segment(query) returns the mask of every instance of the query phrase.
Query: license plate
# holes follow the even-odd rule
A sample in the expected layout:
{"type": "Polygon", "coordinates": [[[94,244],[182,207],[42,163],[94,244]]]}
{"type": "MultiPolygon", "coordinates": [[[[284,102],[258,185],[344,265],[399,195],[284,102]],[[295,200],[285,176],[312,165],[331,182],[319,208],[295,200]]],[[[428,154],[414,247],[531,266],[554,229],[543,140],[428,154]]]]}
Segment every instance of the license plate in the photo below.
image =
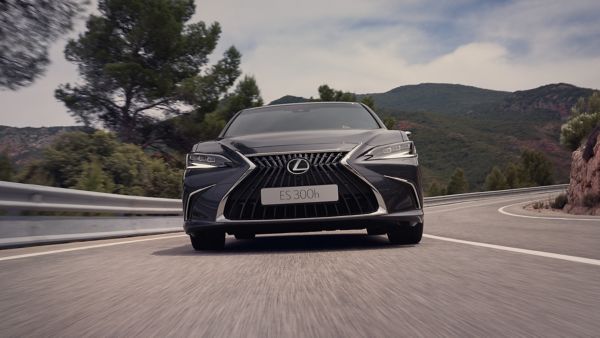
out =
{"type": "Polygon", "coordinates": [[[271,188],[265,188],[261,189],[261,201],[262,205],[294,204],[301,203],[327,202],[338,201],[338,186],[334,184],[330,185],[302,186],[291,187],[271,188]]]}

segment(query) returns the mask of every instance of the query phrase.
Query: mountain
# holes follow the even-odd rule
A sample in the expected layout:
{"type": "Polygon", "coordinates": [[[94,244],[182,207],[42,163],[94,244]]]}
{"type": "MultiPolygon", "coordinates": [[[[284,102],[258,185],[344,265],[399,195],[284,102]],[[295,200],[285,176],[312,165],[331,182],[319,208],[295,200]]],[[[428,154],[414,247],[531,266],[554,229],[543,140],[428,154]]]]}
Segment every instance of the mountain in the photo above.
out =
{"type": "Polygon", "coordinates": [[[10,158],[12,163],[17,167],[21,167],[33,160],[40,158],[44,148],[50,144],[60,135],[66,132],[79,131],[85,131],[85,127],[73,126],[43,127],[39,128],[29,127],[21,128],[5,126],[0,126],[0,152],[6,154],[10,158]]]}
{"type": "Polygon", "coordinates": [[[280,98],[269,103],[269,105],[280,104],[300,103],[307,102],[311,100],[301,97],[289,95],[287,95],[280,98]]]}
{"type": "Polygon", "coordinates": [[[558,182],[567,182],[570,168],[570,152],[559,144],[560,126],[569,117],[571,108],[580,97],[588,97],[594,90],[563,83],[551,84],[532,89],[513,92],[498,91],[454,84],[425,83],[416,85],[400,86],[384,93],[358,94],[358,99],[369,95],[375,100],[375,109],[380,116],[395,116],[398,122],[398,128],[412,131],[414,140],[419,151],[426,184],[433,181],[446,182],[455,168],[460,167],[464,169],[473,191],[481,188],[487,174],[494,165],[502,167],[511,161],[515,161],[523,149],[535,149],[543,152],[552,162],[555,168],[555,177],[558,182]]]}
{"type": "Polygon", "coordinates": [[[510,92],[498,91],[478,88],[476,87],[453,84],[425,83],[424,84],[400,86],[384,93],[375,93],[358,95],[359,99],[367,95],[371,96],[374,100],[378,109],[384,110],[420,112],[419,111],[435,112],[444,114],[467,113],[471,111],[474,107],[485,104],[496,103],[510,95],[510,92]]]}

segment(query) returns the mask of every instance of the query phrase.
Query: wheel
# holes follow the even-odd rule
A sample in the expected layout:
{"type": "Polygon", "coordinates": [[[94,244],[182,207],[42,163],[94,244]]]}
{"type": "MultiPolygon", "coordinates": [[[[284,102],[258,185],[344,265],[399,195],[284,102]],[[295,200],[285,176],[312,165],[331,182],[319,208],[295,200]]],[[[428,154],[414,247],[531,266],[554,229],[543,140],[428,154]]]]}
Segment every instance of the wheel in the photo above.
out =
{"type": "Polygon", "coordinates": [[[256,234],[252,233],[235,233],[234,235],[237,240],[247,240],[254,239],[256,238],[256,234]]]}
{"type": "Polygon", "coordinates": [[[205,231],[197,233],[190,235],[191,244],[196,251],[209,250],[218,250],[223,249],[225,242],[225,232],[221,231],[205,231]]]}
{"type": "Polygon", "coordinates": [[[415,226],[411,226],[407,224],[403,224],[393,229],[388,231],[388,238],[391,244],[415,244],[419,243],[422,237],[423,231],[423,223],[417,223],[415,226]]]}

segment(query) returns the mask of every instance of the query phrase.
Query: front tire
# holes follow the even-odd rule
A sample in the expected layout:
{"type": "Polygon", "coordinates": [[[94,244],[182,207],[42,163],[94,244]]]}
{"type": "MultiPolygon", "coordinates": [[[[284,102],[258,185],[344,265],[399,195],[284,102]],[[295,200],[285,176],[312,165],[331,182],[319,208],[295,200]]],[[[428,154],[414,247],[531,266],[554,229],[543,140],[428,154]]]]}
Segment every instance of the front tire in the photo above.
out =
{"type": "Polygon", "coordinates": [[[389,230],[387,234],[389,239],[390,243],[395,245],[418,244],[422,238],[423,230],[423,223],[417,223],[416,225],[412,226],[405,224],[400,225],[392,230],[393,229],[389,230]]]}
{"type": "Polygon", "coordinates": [[[196,233],[190,235],[191,244],[196,251],[211,250],[220,250],[224,248],[225,240],[225,231],[204,231],[196,233]]]}

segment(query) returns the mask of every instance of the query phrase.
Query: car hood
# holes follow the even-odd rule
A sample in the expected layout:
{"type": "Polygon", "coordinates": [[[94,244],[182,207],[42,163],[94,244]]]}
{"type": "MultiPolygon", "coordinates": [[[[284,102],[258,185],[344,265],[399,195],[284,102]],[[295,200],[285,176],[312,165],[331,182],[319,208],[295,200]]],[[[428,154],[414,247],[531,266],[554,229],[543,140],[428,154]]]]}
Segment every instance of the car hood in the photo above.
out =
{"type": "Polygon", "coordinates": [[[403,141],[404,137],[403,133],[397,130],[376,129],[372,130],[325,130],[293,132],[263,133],[222,139],[218,142],[227,148],[236,150],[244,154],[279,152],[312,151],[323,151],[328,150],[349,151],[358,144],[379,145],[403,141]]]}

